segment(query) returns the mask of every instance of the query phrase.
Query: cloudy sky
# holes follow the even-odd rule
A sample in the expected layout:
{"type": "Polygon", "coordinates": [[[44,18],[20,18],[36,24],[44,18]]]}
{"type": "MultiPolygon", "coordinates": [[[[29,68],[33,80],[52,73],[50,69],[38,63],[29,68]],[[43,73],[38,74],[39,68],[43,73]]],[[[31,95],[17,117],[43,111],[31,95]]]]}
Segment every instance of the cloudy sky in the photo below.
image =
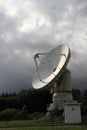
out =
{"type": "Polygon", "coordinates": [[[78,88],[80,87],[81,89],[86,88],[87,80],[87,0],[0,0],[0,93],[4,92],[19,91],[22,89],[26,89],[30,87],[31,87],[32,78],[33,74],[33,71],[35,67],[33,59],[33,52],[47,52],[49,51],[58,45],[62,43],[66,44],[67,43],[68,43],[71,49],[72,56],[68,66],[72,73],[72,79],[74,87],[78,88]]]}

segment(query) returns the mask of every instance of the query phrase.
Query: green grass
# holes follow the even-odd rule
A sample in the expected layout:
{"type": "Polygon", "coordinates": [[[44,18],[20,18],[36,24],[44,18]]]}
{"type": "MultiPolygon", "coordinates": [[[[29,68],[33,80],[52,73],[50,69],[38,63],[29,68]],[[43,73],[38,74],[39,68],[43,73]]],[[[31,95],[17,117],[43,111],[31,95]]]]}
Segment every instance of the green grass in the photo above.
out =
{"type": "Polygon", "coordinates": [[[43,127],[28,128],[21,128],[23,127],[17,128],[0,128],[0,130],[87,130],[87,126],[75,126],[77,127],[73,126],[71,126],[67,127],[69,126],[61,127],[56,126],[58,127],[53,127],[49,126],[51,127],[47,127],[43,128],[45,127],[41,128],[43,127]]]}
{"type": "MultiPolygon", "coordinates": [[[[43,121],[35,120],[15,120],[11,121],[0,121],[0,127],[3,127],[1,128],[6,127],[29,127],[34,126],[32,127],[36,126],[34,127],[39,126],[52,126],[52,122],[43,121]]],[[[54,125],[64,125],[64,123],[59,122],[55,122],[54,125]]]]}
{"type": "Polygon", "coordinates": [[[62,123],[62,124],[59,122],[55,122],[53,127],[51,122],[50,122],[35,120],[23,120],[19,121],[21,120],[15,120],[17,121],[14,120],[12,121],[0,121],[0,130],[87,130],[87,126],[82,126],[84,125],[79,126],[81,125],[76,126],[72,125],[73,126],[68,125],[64,126],[66,124],[62,123]]]}

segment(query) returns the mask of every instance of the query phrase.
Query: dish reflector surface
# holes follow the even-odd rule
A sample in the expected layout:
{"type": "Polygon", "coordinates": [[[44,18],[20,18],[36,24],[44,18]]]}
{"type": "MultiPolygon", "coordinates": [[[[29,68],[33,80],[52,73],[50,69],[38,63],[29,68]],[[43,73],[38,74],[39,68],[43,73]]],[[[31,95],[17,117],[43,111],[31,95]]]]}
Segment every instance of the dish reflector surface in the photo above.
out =
{"type": "Polygon", "coordinates": [[[50,82],[57,76],[59,76],[59,73],[60,75],[62,71],[66,69],[65,68],[68,62],[70,55],[70,50],[68,46],[69,45],[65,45],[64,44],[60,45],[55,48],[48,53],[46,55],[41,62],[38,67],[39,75],[38,77],[38,74],[37,69],[35,72],[33,78],[32,84],[33,88],[37,89],[41,88],[45,86],[50,82]],[[39,77],[40,75],[40,79],[39,77]]]}

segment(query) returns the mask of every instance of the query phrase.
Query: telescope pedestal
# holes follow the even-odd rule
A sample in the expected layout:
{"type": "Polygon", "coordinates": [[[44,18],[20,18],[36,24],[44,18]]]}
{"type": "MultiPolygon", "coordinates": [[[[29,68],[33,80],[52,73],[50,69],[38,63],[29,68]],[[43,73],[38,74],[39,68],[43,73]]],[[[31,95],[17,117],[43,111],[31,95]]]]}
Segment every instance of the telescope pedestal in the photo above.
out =
{"type": "Polygon", "coordinates": [[[58,109],[64,109],[63,106],[64,103],[68,102],[72,102],[73,100],[72,94],[71,83],[71,73],[67,68],[59,80],[57,82],[57,78],[54,82],[54,86],[53,99],[53,104],[56,105],[57,103],[58,109]]]}
{"type": "Polygon", "coordinates": [[[53,104],[52,102],[48,108],[49,113],[50,112],[54,112],[55,114],[55,111],[63,111],[62,115],[61,115],[64,119],[66,124],[67,123],[81,123],[81,114],[80,107],[80,103],[76,102],[78,101],[73,101],[72,91],[71,86],[71,73],[67,68],[59,80],[57,80],[57,77],[54,82],[53,97],[53,104]]]}

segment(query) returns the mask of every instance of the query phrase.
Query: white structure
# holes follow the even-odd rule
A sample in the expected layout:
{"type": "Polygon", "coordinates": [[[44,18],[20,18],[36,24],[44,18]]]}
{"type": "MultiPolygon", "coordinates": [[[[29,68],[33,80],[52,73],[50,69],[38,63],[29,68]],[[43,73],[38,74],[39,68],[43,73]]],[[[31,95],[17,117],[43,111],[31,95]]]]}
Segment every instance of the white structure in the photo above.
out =
{"type": "Polygon", "coordinates": [[[38,53],[34,54],[34,59],[36,67],[36,70],[33,77],[32,84],[33,88],[38,89],[39,89],[47,85],[51,82],[53,81],[54,84],[53,89],[53,104],[52,102],[48,108],[47,108],[49,112],[57,110],[64,110],[65,114],[65,123],[81,123],[81,119],[80,104],[73,101],[71,85],[70,83],[71,79],[71,72],[67,69],[67,65],[69,61],[71,55],[69,46],[64,44],[60,45],[55,48],[48,53],[38,53]],[[41,55],[45,55],[44,56],[42,59],[41,55]],[[39,65],[38,63],[37,61],[39,61],[39,65]]]}
{"type": "Polygon", "coordinates": [[[36,70],[33,77],[32,84],[33,88],[38,89],[39,89],[45,86],[55,79],[57,76],[57,80],[62,76],[65,71],[70,58],[70,50],[68,46],[64,44],[60,45],[55,48],[48,53],[38,53],[34,54],[34,59],[36,67],[36,70]],[[42,57],[43,55],[43,59],[42,57]]]}
{"type": "Polygon", "coordinates": [[[80,105],[82,104],[78,103],[73,103],[75,102],[71,103],[68,103],[64,104],[64,109],[65,119],[65,123],[72,123],[70,124],[74,123],[78,123],[76,124],[81,123],[81,114],[80,105]]]}

